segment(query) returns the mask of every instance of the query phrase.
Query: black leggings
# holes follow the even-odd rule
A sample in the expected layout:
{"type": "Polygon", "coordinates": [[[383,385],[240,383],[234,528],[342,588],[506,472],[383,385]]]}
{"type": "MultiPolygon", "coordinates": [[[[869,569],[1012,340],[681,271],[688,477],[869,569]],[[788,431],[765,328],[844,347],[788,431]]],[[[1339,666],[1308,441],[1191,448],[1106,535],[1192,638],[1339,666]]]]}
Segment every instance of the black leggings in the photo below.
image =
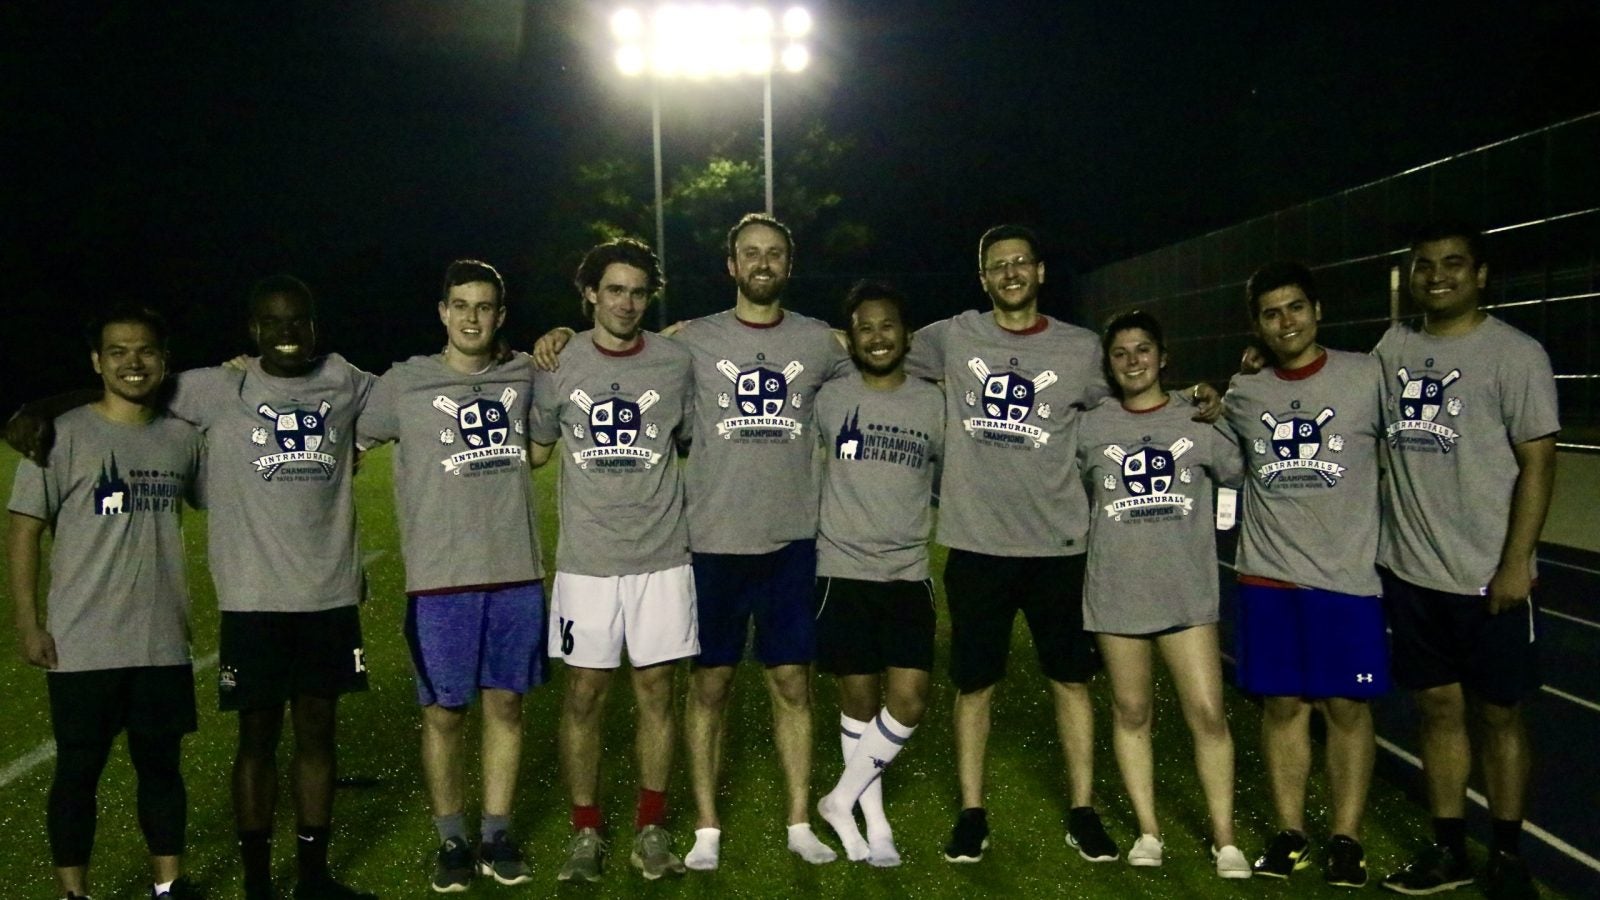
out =
{"type": "MultiPolygon", "coordinates": [[[[83,867],[89,862],[96,829],[98,784],[113,743],[109,739],[103,742],[75,743],[58,747],[58,757],[47,806],[47,827],[54,865],[59,868],[83,867]]],[[[151,856],[181,856],[185,845],[187,797],[180,767],[181,733],[152,734],[128,732],[128,749],[137,777],[137,805],[140,828],[151,856]]]]}

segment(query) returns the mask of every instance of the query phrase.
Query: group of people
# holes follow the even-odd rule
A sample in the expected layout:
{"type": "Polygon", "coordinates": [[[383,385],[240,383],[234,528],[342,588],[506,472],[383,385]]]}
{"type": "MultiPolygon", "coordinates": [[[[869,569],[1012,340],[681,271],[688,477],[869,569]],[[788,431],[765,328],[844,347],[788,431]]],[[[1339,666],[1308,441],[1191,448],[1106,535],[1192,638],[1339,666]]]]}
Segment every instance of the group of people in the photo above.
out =
{"type": "Polygon", "coordinates": [[[994,690],[1005,675],[1014,619],[1023,613],[1051,694],[1066,769],[1067,844],[1092,863],[1123,857],[1093,806],[1093,675],[1109,675],[1114,753],[1138,824],[1128,863],[1160,866],[1164,848],[1154,795],[1152,656],[1167,664],[1193,743],[1219,877],[1288,876],[1313,862],[1305,814],[1313,708],[1325,715],[1332,816],[1322,862],[1328,883],[1357,888],[1368,881],[1359,830],[1374,758],[1370,701],[1396,683],[1417,693],[1434,840],[1383,886],[1416,895],[1469,884],[1464,818],[1469,712],[1479,717],[1493,828],[1487,886],[1504,897],[1532,890],[1518,847],[1529,755],[1519,702],[1537,683],[1532,558],[1553,480],[1556,393],[1539,344],[1478,308],[1488,271],[1479,236],[1456,226],[1425,232],[1411,249],[1410,287],[1423,319],[1395,325],[1370,356],[1319,345],[1321,307],[1313,273],[1294,262],[1266,265],[1250,279],[1246,299],[1259,344],[1228,388],[1168,389],[1163,327],[1146,312],[1120,314],[1097,335],[1039,312],[1045,265],[1037,236],[1015,224],[989,229],[978,244],[979,278],[992,306],[909,330],[910,302],[888,283],[859,282],[846,299],[842,332],[781,305],[795,253],[787,227],[754,213],[729,230],[726,267],[737,288],[734,308],[653,333],[641,326],[663,274],[648,246],[625,237],[591,248],[574,277],[588,329],[547,333],[527,356],[505,346],[505,284],[492,265],[464,259],[447,268],[438,308],[446,346],[373,376],[317,348],[313,294],[287,275],[258,282],[248,298],[255,357],[166,379],[164,324],[140,308],[115,309],[88,333],[100,391],[27,407],[7,430],[24,454],[11,496],[11,586],[23,656],[47,673],[58,759],[46,817],[61,892],[86,898],[96,784],[116,734],[127,730],[157,898],[194,896],[181,872],[185,803],[178,746],[196,722],[178,511],[184,500],[210,507],[208,549],[222,615],[217,695],[240,718],[232,790],[247,900],[277,897],[271,874],[277,748],[286,712],[293,727],[298,900],[369,898],[328,871],[338,697],[367,684],[357,603],[365,592],[351,483],[359,452],[391,441],[407,596],[405,626],[422,714],[422,770],[439,839],[432,890],[465,891],[475,876],[515,885],[533,877],[511,826],[523,731],[522,698],[559,658],[565,673],[558,742],[573,830],[558,880],[600,880],[611,845],[600,803],[602,709],[625,655],[635,698],[638,791],[628,860],[648,879],[719,866],[723,841],[717,802],[727,704],[747,643],[763,668],[787,802],[785,845],[812,864],[837,859],[810,826],[814,807],[852,860],[893,867],[901,860],[883,804],[882,776],[924,718],[934,657],[935,601],[928,554],[935,472],[948,613],[959,812],[943,857],[975,864],[990,844],[984,778],[994,690]],[[1234,751],[1223,700],[1213,502],[1217,485],[1239,486],[1239,685],[1265,698],[1261,738],[1279,831],[1252,864],[1239,848],[1233,820],[1234,751]],[[838,679],[843,773],[812,807],[813,666],[838,679]],[[665,825],[674,744],[674,672],[691,659],[684,725],[695,835],[681,858],[665,825]],[[560,446],[559,539],[548,601],[529,473],[560,446]],[[466,826],[466,717],[481,706],[481,817],[476,835],[466,826]],[[55,531],[48,599],[37,596],[42,535],[55,531]]]}

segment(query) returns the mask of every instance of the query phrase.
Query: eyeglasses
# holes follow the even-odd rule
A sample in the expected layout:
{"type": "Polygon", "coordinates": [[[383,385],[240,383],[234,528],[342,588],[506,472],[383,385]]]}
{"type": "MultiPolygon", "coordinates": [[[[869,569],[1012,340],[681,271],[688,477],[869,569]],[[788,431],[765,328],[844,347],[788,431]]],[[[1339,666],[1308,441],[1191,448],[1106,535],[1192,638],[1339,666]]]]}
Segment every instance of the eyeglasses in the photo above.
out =
{"type": "Polygon", "coordinates": [[[1000,275],[1012,268],[1023,268],[1037,264],[1037,260],[1022,255],[1018,255],[1009,259],[995,261],[983,267],[984,272],[991,275],[1000,275]]]}

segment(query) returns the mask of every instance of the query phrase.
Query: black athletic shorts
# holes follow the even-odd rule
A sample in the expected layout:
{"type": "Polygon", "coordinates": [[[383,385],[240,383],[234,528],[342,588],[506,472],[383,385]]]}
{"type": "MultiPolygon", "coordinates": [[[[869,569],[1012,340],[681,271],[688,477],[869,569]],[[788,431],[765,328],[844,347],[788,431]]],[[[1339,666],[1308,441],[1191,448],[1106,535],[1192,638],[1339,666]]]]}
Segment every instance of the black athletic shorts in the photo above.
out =
{"type": "Polygon", "coordinates": [[[820,671],[835,675],[877,674],[890,667],[930,671],[933,663],[936,619],[932,581],[870,581],[820,576],[816,581],[816,624],[817,666],[820,671]]]}
{"type": "Polygon", "coordinates": [[[1515,705],[1540,687],[1537,635],[1538,607],[1534,597],[1523,604],[1496,615],[1489,614],[1487,597],[1455,594],[1417,586],[1382,567],[1383,600],[1392,635],[1391,673],[1396,684],[1413,691],[1459,683],[1468,694],[1497,705],[1515,705]]]}
{"type": "Polygon", "coordinates": [[[967,694],[998,683],[1005,676],[1013,623],[1019,610],[1028,621],[1041,671],[1051,680],[1067,683],[1084,683],[1102,667],[1094,638],[1083,629],[1082,600],[1086,556],[1002,557],[950,549],[944,577],[951,622],[951,678],[958,690],[967,694]]]}
{"type": "Polygon", "coordinates": [[[71,672],[47,672],[47,680],[53,735],[58,745],[107,743],[123,730],[146,734],[187,734],[198,729],[192,665],[185,665],[133,667],[71,672]]]}
{"type": "Polygon", "coordinates": [[[297,696],[330,697],[367,690],[367,676],[358,609],[353,605],[316,612],[222,612],[218,681],[219,708],[226,711],[259,709],[279,705],[297,696]]]}

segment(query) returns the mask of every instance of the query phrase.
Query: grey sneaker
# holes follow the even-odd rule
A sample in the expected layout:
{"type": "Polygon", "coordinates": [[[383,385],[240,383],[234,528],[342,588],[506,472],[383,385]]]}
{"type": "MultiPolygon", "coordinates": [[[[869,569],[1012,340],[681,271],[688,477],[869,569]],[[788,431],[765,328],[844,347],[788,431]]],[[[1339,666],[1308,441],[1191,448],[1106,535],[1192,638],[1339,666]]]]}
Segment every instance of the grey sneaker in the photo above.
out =
{"type": "Polygon", "coordinates": [[[642,874],[646,880],[656,880],[667,874],[680,875],[685,872],[685,864],[673,851],[671,834],[659,825],[648,825],[636,834],[631,855],[631,862],[642,874]]]}
{"type": "Polygon", "coordinates": [[[601,877],[603,862],[608,847],[597,830],[592,828],[585,828],[573,835],[568,847],[568,857],[559,871],[557,877],[559,881],[569,881],[598,882],[601,877]]]}
{"type": "Polygon", "coordinates": [[[459,837],[452,837],[443,843],[438,850],[436,871],[430,886],[433,891],[439,893],[465,892],[468,888],[473,874],[474,862],[472,851],[467,841],[459,837]]]}
{"type": "Polygon", "coordinates": [[[490,841],[480,842],[478,869],[480,873],[503,885],[516,885],[531,881],[532,874],[516,842],[504,831],[497,831],[490,841]]]}

